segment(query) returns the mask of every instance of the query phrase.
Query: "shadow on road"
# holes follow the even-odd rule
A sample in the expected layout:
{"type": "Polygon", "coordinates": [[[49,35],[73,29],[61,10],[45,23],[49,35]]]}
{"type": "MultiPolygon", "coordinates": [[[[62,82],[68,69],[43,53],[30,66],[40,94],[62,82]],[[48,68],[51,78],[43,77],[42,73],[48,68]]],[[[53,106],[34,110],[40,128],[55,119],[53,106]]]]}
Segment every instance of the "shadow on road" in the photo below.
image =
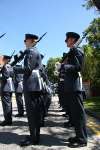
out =
{"type": "Polygon", "coordinates": [[[0,132],[0,144],[18,144],[19,146],[19,142],[23,139],[25,135],[19,135],[15,133],[7,132],[0,132]]]}
{"type": "Polygon", "coordinates": [[[49,146],[67,146],[68,145],[67,140],[66,138],[66,140],[62,138],[59,137],[59,138],[56,136],[49,135],[45,134],[42,134],[41,137],[40,145],[49,146]]]}
{"type": "MultiPolygon", "coordinates": [[[[48,116],[46,117],[45,126],[44,128],[41,128],[40,142],[40,146],[49,146],[47,147],[56,146],[66,146],[68,145],[67,140],[70,137],[75,135],[73,128],[69,129],[63,127],[64,123],[64,122],[68,121],[67,118],[63,117],[62,116],[62,111],[61,113],[59,108],[58,110],[56,103],[55,105],[51,105],[49,109],[48,116]]],[[[19,142],[26,136],[22,134],[24,134],[30,133],[29,132],[28,127],[28,124],[25,117],[23,118],[19,118],[14,120],[12,126],[10,127],[0,127],[0,144],[7,144],[5,145],[15,144],[19,145],[19,142]],[[19,133],[21,134],[23,135],[19,135],[19,133]]],[[[96,142],[92,148],[91,150],[99,150],[100,145],[99,142],[96,142]]],[[[89,128],[88,133],[89,133],[89,137],[92,137],[92,133],[89,128]]],[[[14,107],[14,114],[16,110],[14,107]]],[[[1,119],[2,117],[2,115],[0,115],[1,119]]],[[[35,150],[34,148],[33,150],[35,150]]]]}
{"type": "Polygon", "coordinates": [[[28,126],[28,123],[24,121],[14,121],[12,125],[13,126],[19,126],[17,127],[22,126],[28,126]]]}
{"type": "MultiPolygon", "coordinates": [[[[62,138],[59,137],[59,139],[56,135],[54,136],[52,135],[42,134],[41,137],[40,145],[49,146],[67,146],[67,138],[66,140],[62,138]]],[[[6,145],[11,144],[15,144],[19,145],[20,141],[26,136],[24,135],[19,135],[15,133],[7,132],[0,132],[0,144],[8,144],[6,145]]]]}
{"type": "MultiPolygon", "coordinates": [[[[47,129],[48,133],[47,131],[47,134],[41,134],[41,140],[40,144],[42,145],[49,146],[67,146],[68,144],[67,139],[72,136],[74,136],[73,131],[74,130],[70,129],[61,128],[61,125],[59,130],[59,127],[55,126],[54,128],[54,122],[52,122],[53,123],[53,127],[49,126],[47,129]]],[[[50,123],[51,125],[51,121],[50,123]]]]}

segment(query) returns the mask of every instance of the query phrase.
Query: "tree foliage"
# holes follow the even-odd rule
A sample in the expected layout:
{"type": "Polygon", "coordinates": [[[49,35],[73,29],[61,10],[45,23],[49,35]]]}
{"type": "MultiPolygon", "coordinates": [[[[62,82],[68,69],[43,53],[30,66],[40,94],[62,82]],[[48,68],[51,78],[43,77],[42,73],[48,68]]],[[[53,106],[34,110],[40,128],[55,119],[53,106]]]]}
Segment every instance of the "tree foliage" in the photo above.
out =
{"type": "Polygon", "coordinates": [[[99,10],[100,10],[100,0],[85,0],[85,4],[83,6],[87,7],[85,8],[88,9],[95,7],[99,10]]]}
{"type": "Polygon", "coordinates": [[[99,86],[100,88],[100,18],[96,18],[98,19],[94,19],[91,23],[89,27],[87,28],[85,32],[88,33],[87,38],[87,40],[88,44],[84,46],[83,46],[85,54],[85,61],[83,74],[84,80],[90,80],[93,86],[99,86]]]}
{"type": "Polygon", "coordinates": [[[85,4],[82,5],[85,7],[87,8],[85,9],[89,9],[93,7],[94,7],[93,1],[91,0],[85,0],[85,4]]]}
{"type": "Polygon", "coordinates": [[[100,47],[100,18],[97,18],[93,20],[90,25],[86,30],[85,32],[87,33],[87,39],[89,44],[94,48],[99,49],[100,47]]]}
{"type": "Polygon", "coordinates": [[[47,71],[48,77],[51,82],[56,83],[58,79],[57,76],[54,75],[55,67],[56,62],[60,61],[62,59],[60,58],[50,58],[47,63],[47,71]]]}

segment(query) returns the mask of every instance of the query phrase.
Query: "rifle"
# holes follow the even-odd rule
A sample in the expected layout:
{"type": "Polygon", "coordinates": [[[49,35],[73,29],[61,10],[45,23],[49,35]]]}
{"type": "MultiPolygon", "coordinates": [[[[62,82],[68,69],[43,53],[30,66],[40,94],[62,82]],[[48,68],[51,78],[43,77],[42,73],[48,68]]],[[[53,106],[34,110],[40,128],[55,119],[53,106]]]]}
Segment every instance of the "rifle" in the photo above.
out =
{"type": "Polygon", "coordinates": [[[87,35],[87,33],[83,32],[83,34],[82,38],[81,38],[75,43],[73,47],[75,48],[79,48],[78,47],[86,37],[87,35]]]}
{"type": "Polygon", "coordinates": [[[0,38],[0,39],[4,36],[5,36],[6,33],[5,33],[1,35],[0,38]]]}

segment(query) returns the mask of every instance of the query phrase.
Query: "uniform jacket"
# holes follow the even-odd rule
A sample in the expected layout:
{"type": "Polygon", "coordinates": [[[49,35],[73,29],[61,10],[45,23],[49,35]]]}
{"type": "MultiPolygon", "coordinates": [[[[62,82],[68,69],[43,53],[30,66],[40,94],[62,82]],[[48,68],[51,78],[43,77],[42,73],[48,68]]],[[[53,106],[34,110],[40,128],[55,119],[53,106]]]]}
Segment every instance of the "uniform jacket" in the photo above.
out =
{"type": "Polygon", "coordinates": [[[13,76],[13,71],[12,67],[8,64],[7,64],[2,68],[1,73],[2,73],[1,86],[1,92],[14,92],[14,87],[13,78],[12,80],[13,76]]]}
{"type": "Polygon", "coordinates": [[[15,92],[18,93],[23,93],[23,74],[16,74],[16,72],[14,76],[14,80],[15,92]]]}
{"type": "Polygon", "coordinates": [[[42,84],[42,92],[44,93],[48,93],[48,89],[47,86],[48,82],[48,78],[46,68],[42,65],[39,71],[40,71],[40,73],[42,84]]]}
{"type": "Polygon", "coordinates": [[[23,88],[24,92],[35,91],[40,91],[42,90],[41,79],[40,75],[39,70],[41,66],[41,55],[35,47],[31,47],[33,48],[30,48],[26,50],[26,54],[24,60],[24,66],[22,67],[15,67],[14,69],[16,73],[19,73],[24,74],[23,79],[23,88]]]}
{"type": "Polygon", "coordinates": [[[64,91],[67,92],[71,92],[82,91],[82,80],[80,72],[82,71],[84,59],[84,55],[82,51],[80,50],[82,49],[77,48],[79,49],[75,49],[69,50],[71,51],[67,54],[65,63],[61,66],[63,67],[65,73],[64,76],[64,91]]]}

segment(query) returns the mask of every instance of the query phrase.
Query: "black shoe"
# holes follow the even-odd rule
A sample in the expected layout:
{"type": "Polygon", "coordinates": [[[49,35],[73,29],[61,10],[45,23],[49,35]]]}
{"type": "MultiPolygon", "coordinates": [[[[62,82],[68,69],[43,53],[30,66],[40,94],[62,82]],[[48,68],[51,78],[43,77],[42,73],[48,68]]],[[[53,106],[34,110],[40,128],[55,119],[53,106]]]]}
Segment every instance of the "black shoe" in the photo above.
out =
{"type": "Polygon", "coordinates": [[[40,125],[40,127],[44,127],[45,126],[44,122],[41,122],[40,125]]]}
{"type": "Polygon", "coordinates": [[[4,121],[0,123],[0,126],[11,126],[12,125],[12,121],[7,122],[9,121],[4,121]]]}
{"type": "Polygon", "coordinates": [[[24,117],[24,114],[16,114],[15,117],[24,117]]]}
{"type": "Polygon", "coordinates": [[[20,146],[23,147],[33,145],[38,145],[39,143],[39,141],[32,141],[30,137],[31,136],[26,136],[26,138],[20,142],[20,146]]]}
{"type": "Polygon", "coordinates": [[[71,141],[68,145],[68,147],[72,148],[76,148],[83,147],[87,146],[87,142],[80,142],[82,141],[78,142],[74,141],[76,142],[72,142],[71,144],[71,141]]]}
{"type": "Polygon", "coordinates": [[[64,117],[68,117],[68,115],[66,114],[61,115],[64,117]]]}
{"type": "Polygon", "coordinates": [[[64,125],[65,128],[70,128],[74,126],[69,122],[65,122],[64,125]]]}
{"type": "Polygon", "coordinates": [[[72,137],[67,140],[70,144],[71,143],[78,142],[79,141],[77,137],[72,137]]]}

